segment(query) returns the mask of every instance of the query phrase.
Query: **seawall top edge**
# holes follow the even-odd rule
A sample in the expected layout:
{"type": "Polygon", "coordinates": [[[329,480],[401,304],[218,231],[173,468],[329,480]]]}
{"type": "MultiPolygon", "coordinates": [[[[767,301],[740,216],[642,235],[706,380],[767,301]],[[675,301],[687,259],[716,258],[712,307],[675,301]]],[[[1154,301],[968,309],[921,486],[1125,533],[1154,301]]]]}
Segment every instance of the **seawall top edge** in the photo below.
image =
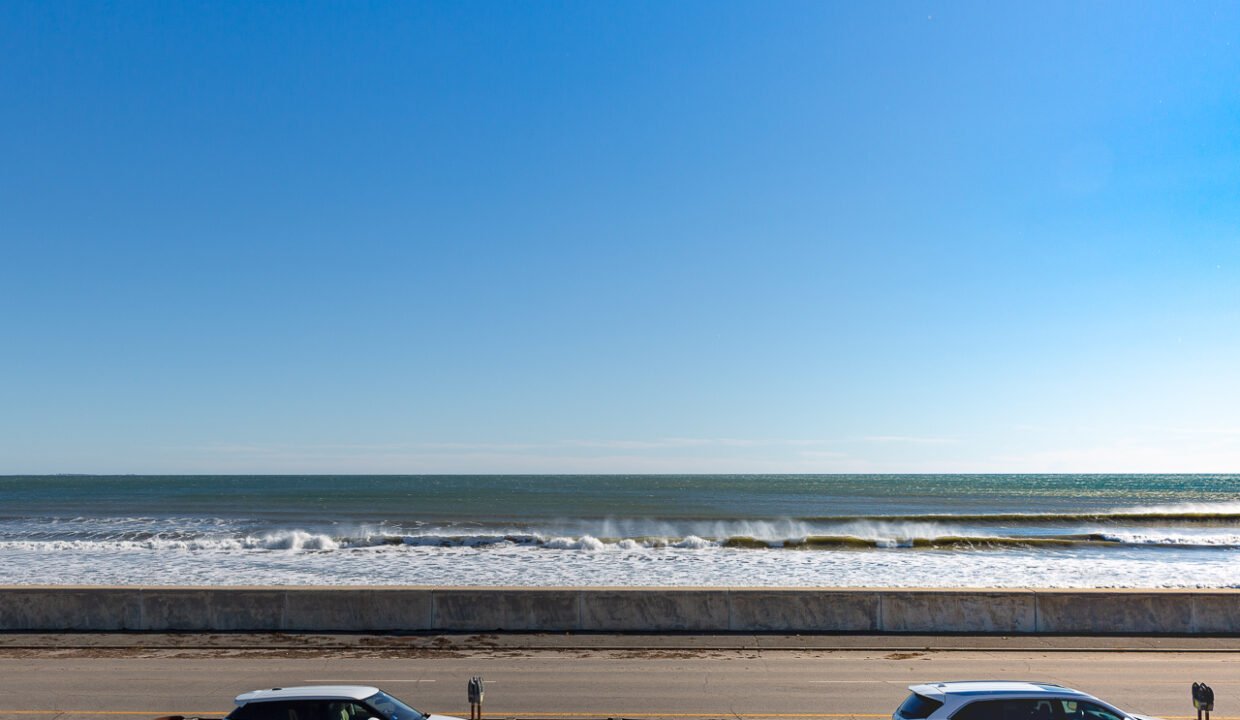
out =
{"type": "Polygon", "coordinates": [[[489,586],[361,585],[285,585],[252,586],[230,585],[36,585],[0,584],[0,591],[109,591],[124,592],[143,591],[160,592],[173,591],[308,592],[404,591],[411,592],[497,592],[520,593],[569,592],[595,593],[658,592],[677,593],[694,592],[793,593],[856,593],[908,594],[915,593],[1007,595],[1017,596],[1033,594],[1152,595],[1240,595],[1240,588],[1060,588],[926,587],[744,586],[489,586]]]}

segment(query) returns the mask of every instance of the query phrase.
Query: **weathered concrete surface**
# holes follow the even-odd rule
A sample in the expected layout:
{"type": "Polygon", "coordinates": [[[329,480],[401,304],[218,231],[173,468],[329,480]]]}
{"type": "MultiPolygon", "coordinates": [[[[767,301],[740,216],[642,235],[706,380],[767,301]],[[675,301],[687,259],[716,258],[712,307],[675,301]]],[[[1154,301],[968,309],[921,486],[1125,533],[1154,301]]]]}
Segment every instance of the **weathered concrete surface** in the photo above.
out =
{"type": "Polygon", "coordinates": [[[1226,634],[1240,634],[1240,594],[1232,593],[1216,593],[1214,594],[1198,594],[1191,597],[1193,633],[1226,634]]]}
{"type": "Polygon", "coordinates": [[[314,631],[321,628],[339,629],[365,627],[378,631],[421,630],[432,629],[434,625],[433,615],[432,591],[428,589],[392,588],[358,588],[351,592],[342,592],[338,589],[312,588],[289,588],[285,594],[285,613],[282,629],[292,631],[314,631]]]}
{"type": "Polygon", "coordinates": [[[731,607],[729,631],[738,632],[874,632],[880,630],[880,592],[789,589],[785,590],[739,589],[729,591],[731,607]]]}
{"type": "Polygon", "coordinates": [[[152,632],[238,631],[363,632],[420,631],[615,632],[892,633],[1240,635],[1240,591],[1087,590],[712,588],[424,588],[408,587],[282,588],[214,588],[0,587],[0,631],[145,631],[152,632]]]}
{"type": "Polygon", "coordinates": [[[661,589],[607,589],[578,591],[581,608],[581,623],[578,629],[585,631],[670,631],[723,632],[730,630],[728,595],[726,590],[665,588],[661,589]]]}
{"type": "Polygon", "coordinates": [[[145,589],[141,591],[142,629],[162,629],[186,631],[218,630],[223,631],[245,630],[260,627],[284,628],[285,591],[276,589],[248,589],[216,588],[212,589],[145,589]]]}
{"type": "Polygon", "coordinates": [[[971,632],[994,633],[1031,633],[1037,631],[1034,593],[1030,591],[934,590],[928,591],[886,592],[881,594],[881,629],[886,632],[971,632]]]}
{"type": "Polygon", "coordinates": [[[1037,592],[1038,631],[1046,633],[1134,634],[1240,634],[1240,594],[1233,591],[1185,591],[1149,590],[1120,592],[1099,590],[1037,592]]]}
{"type": "Polygon", "coordinates": [[[493,592],[483,589],[433,590],[434,623],[437,629],[472,631],[534,631],[539,630],[558,631],[575,629],[579,623],[579,599],[575,593],[550,590],[532,590],[493,592]]]}
{"type": "Polygon", "coordinates": [[[53,589],[16,587],[0,589],[0,629],[7,630],[137,630],[142,628],[142,612],[140,595],[129,588],[82,588],[70,587],[53,589]]]}

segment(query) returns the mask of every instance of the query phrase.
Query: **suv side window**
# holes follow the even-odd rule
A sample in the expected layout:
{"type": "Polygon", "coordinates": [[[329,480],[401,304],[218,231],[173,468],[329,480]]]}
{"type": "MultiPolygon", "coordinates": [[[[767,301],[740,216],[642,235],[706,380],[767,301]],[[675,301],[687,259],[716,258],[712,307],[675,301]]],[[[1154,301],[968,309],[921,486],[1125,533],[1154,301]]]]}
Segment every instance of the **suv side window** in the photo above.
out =
{"type": "Polygon", "coordinates": [[[325,704],[323,720],[371,720],[377,717],[376,712],[363,704],[353,701],[333,701],[325,704]]]}
{"type": "MultiPolygon", "coordinates": [[[[268,701],[266,702],[252,702],[234,709],[228,716],[228,720],[325,720],[322,716],[322,703],[314,701],[268,701]]],[[[338,720],[338,718],[333,718],[329,720],[338,720]]]]}
{"type": "MultiPolygon", "coordinates": [[[[1056,707],[1059,703],[1044,699],[1007,699],[999,700],[976,701],[963,707],[952,716],[952,720],[1065,720],[1061,708],[1056,707]]],[[[1104,718],[1069,718],[1066,720],[1109,720],[1104,718]]]]}

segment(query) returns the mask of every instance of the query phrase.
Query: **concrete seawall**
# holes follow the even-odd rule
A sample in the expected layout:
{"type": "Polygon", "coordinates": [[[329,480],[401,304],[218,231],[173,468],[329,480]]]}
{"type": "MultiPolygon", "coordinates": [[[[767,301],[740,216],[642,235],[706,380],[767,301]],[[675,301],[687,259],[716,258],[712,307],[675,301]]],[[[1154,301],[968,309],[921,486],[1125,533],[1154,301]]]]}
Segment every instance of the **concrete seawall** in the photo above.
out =
{"type": "Polygon", "coordinates": [[[99,587],[39,587],[0,587],[0,631],[290,631],[327,632],[437,631],[632,632],[1118,634],[1240,634],[1240,590],[1102,590],[655,588],[568,588],[284,587],[243,588],[99,587]]]}

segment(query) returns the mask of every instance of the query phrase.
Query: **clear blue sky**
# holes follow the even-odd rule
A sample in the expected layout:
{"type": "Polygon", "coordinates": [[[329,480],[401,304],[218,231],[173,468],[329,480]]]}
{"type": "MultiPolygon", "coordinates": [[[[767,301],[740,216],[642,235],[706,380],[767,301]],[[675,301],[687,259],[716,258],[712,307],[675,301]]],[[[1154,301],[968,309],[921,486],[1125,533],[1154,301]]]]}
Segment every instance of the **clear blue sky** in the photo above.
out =
{"type": "Polygon", "coordinates": [[[848,3],[809,2],[0,3],[0,472],[424,472],[1240,471],[1240,4],[1226,2],[848,3]]]}

